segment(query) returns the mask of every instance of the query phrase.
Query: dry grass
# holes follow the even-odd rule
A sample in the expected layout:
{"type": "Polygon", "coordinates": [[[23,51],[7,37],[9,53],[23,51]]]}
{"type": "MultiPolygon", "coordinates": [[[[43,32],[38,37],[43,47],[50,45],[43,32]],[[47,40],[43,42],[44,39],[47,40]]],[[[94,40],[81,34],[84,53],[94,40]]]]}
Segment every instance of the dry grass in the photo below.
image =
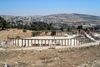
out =
{"type": "Polygon", "coordinates": [[[40,50],[26,50],[14,51],[10,50],[9,52],[9,50],[5,51],[0,51],[0,64],[1,66],[3,62],[5,62],[9,65],[15,64],[15,65],[17,64],[22,67],[75,67],[80,64],[85,63],[87,63],[89,61],[100,60],[100,45],[96,46],[93,46],[81,48],[71,48],[67,49],[69,48],[64,49],[66,48],[62,49],[51,49],[39,51],[40,50]]]}

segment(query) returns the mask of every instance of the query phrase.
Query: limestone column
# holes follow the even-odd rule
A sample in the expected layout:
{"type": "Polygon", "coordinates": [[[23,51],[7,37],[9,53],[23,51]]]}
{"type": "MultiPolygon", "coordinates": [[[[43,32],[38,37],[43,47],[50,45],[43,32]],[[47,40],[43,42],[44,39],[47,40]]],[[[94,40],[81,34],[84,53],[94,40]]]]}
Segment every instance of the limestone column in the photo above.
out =
{"type": "Polygon", "coordinates": [[[13,47],[14,45],[14,38],[13,40],[13,47]]]}
{"type": "Polygon", "coordinates": [[[28,47],[29,45],[29,38],[28,40],[28,47]]]}
{"type": "Polygon", "coordinates": [[[63,45],[63,38],[62,40],[62,47],[63,45]]]}
{"type": "Polygon", "coordinates": [[[18,45],[16,46],[19,46],[19,38],[18,41],[18,45]]]}
{"type": "Polygon", "coordinates": [[[76,39],[76,46],[77,44],[77,37],[76,39]]]}
{"type": "Polygon", "coordinates": [[[34,44],[36,44],[36,40],[34,40],[34,44]]]}
{"type": "Polygon", "coordinates": [[[50,47],[50,40],[48,40],[48,43],[50,47]]]}
{"type": "Polygon", "coordinates": [[[46,45],[46,39],[45,41],[45,47],[46,45]]]}
{"type": "Polygon", "coordinates": [[[41,41],[43,40],[40,40],[40,47],[41,45],[41,41]]]}
{"type": "Polygon", "coordinates": [[[74,40],[74,44],[72,45],[75,45],[75,38],[74,40]]]}
{"type": "Polygon", "coordinates": [[[43,44],[43,40],[41,40],[41,47],[43,44]]]}
{"type": "MultiPolygon", "coordinates": [[[[61,44],[60,39],[59,40],[59,45],[60,43],[61,44]]],[[[61,45],[60,45],[60,46],[61,46],[61,45]]]]}
{"type": "Polygon", "coordinates": [[[38,44],[40,47],[39,41],[38,39],[38,44]]]}
{"type": "Polygon", "coordinates": [[[26,44],[26,38],[25,40],[25,46],[26,44]]]}
{"type": "Polygon", "coordinates": [[[70,38],[70,46],[72,46],[72,40],[70,38]]]}
{"type": "Polygon", "coordinates": [[[53,39],[52,42],[53,44],[53,39]]]}
{"type": "Polygon", "coordinates": [[[22,47],[23,45],[23,38],[22,40],[22,47]]]}
{"type": "Polygon", "coordinates": [[[31,40],[31,45],[32,47],[33,40],[31,40]]]}
{"type": "Polygon", "coordinates": [[[69,38],[67,41],[67,45],[69,46],[69,38]]]}
{"type": "Polygon", "coordinates": [[[65,40],[65,46],[66,44],[66,38],[65,40]]]}
{"type": "Polygon", "coordinates": [[[15,40],[15,47],[16,45],[16,38],[15,40]]]}

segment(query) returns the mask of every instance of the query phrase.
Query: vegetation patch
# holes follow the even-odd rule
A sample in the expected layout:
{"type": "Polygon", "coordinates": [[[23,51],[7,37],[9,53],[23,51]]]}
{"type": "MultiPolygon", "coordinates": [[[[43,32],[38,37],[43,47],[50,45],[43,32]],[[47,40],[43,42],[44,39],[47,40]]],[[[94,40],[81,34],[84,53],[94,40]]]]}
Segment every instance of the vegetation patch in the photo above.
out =
{"type": "Polygon", "coordinates": [[[40,57],[41,60],[45,60],[52,59],[50,57],[40,57]]]}
{"type": "Polygon", "coordinates": [[[20,38],[20,36],[16,36],[16,38],[20,38]]]}
{"type": "Polygon", "coordinates": [[[51,34],[52,36],[56,35],[56,31],[52,31],[51,34]]]}
{"type": "Polygon", "coordinates": [[[26,29],[23,29],[23,32],[26,32],[26,29]]]}

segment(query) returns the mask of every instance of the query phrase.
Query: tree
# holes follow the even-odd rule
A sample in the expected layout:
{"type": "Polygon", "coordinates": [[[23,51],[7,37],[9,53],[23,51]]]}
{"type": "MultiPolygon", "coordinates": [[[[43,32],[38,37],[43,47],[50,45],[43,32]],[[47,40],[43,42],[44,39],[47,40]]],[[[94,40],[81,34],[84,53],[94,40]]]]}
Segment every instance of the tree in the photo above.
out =
{"type": "Polygon", "coordinates": [[[4,20],[0,15],[0,26],[2,29],[2,30],[7,27],[9,27],[7,25],[9,24],[5,21],[7,20],[4,20]]]}
{"type": "Polygon", "coordinates": [[[84,30],[85,32],[88,31],[88,28],[85,28],[84,30]]]}
{"type": "Polygon", "coordinates": [[[8,23],[4,20],[2,20],[2,31],[5,27],[6,29],[7,24],[8,23]]]}
{"type": "Polygon", "coordinates": [[[52,31],[51,34],[52,36],[56,35],[56,31],[52,31]]]}
{"type": "Polygon", "coordinates": [[[68,26],[67,30],[68,32],[72,32],[72,30],[70,26],[68,26]]]}
{"type": "Polygon", "coordinates": [[[23,29],[23,32],[26,32],[26,29],[23,29]]]}
{"type": "Polygon", "coordinates": [[[63,31],[63,25],[61,28],[61,31],[63,31]]]}
{"type": "MultiPolygon", "coordinates": [[[[31,30],[38,30],[36,31],[41,30],[55,30],[55,29],[52,25],[52,23],[48,24],[44,22],[37,22],[29,23],[32,25],[28,25],[26,24],[24,25],[19,23],[19,24],[14,23],[16,22],[12,22],[12,25],[10,22],[6,22],[6,20],[4,20],[1,16],[0,18],[0,29],[1,27],[3,31],[4,28],[13,28],[24,29],[28,30],[26,29],[31,30]]],[[[22,20],[17,21],[20,22],[22,22],[22,20]]]]}
{"type": "Polygon", "coordinates": [[[0,23],[0,27],[2,27],[2,23],[0,23]]]}
{"type": "Polygon", "coordinates": [[[52,26],[52,23],[50,23],[50,26],[52,26]]]}
{"type": "Polygon", "coordinates": [[[81,25],[76,28],[78,29],[83,29],[82,25],[81,25]]]}
{"type": "Polygon", "coordinates": [[[33,37],[36,36],[36,32],[32,32],[32,35],[33,37]]]}

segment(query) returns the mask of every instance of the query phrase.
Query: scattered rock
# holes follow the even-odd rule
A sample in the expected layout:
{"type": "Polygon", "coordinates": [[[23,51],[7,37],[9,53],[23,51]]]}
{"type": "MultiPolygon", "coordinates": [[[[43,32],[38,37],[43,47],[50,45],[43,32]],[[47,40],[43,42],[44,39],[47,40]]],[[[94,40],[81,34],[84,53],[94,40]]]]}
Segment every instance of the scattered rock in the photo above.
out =
{"type": "Polygon", "coordinates": [[[2,65],[3,67],[7,67],[7,65],[5,61],[2,65]]]}
{"type": "Polygon", "coordinates": [[[100,67],[100,60],[96,60],[96,61],[89,62],[89,61],[85,64],[81,64],[76,67],[100,67]]]}
{"type": "Polygon", "coordinates": [[[18,56],[16,57],[19,59],[22,57],[18,56]]]}
{"type": "Polygon", "coordinates": [[[88,64],[80,64],[82,65],[78,65],[77,67],[89,67],[88,64]]]}
{"type": "Polygon", "coordinates": [[[100,52],[97,52],[96,55],[96,57],[100,57],[100,52]]]}
{"type": "Polygon", "coordinates": [[[47,60],[51,58],[48,57],[40,57],[41,60],[47,60]]]}
{"type": "Polygon", "coordinates": [[[42,63],[48,63],[53,62],[53,60],[46,60],[42,63]]]}
{"type": "Polygon", "coordinates": [[[55,60],[59,60],[59,57],[55,57],[55,60]]]}

